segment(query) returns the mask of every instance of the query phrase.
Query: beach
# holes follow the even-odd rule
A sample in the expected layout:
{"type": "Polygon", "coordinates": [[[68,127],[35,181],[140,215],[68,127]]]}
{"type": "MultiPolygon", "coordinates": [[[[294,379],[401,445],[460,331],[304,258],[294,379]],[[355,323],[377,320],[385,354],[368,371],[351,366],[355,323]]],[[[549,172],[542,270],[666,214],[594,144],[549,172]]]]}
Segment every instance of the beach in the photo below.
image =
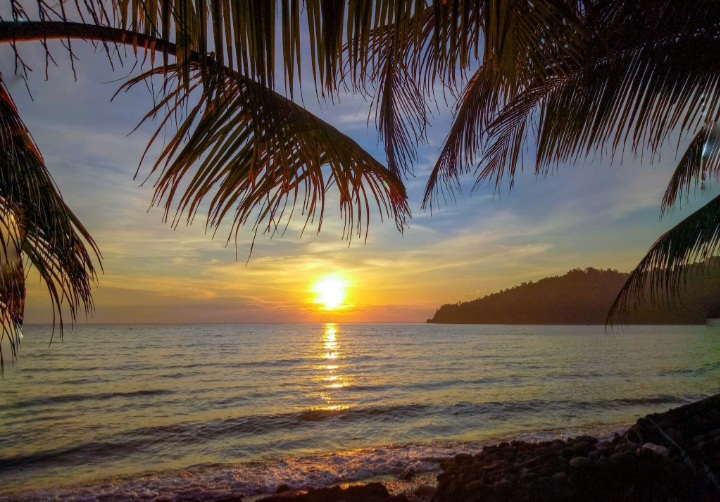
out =
{"type": "Polygon", "coordinates": [[[162,476],[148,475],[144,478],[108,483],[100,487],[79,487],[53,492],[34,492],[1,498],[5,500],[37,500],[47,498],[57,500],[152,500],[156,502],[203,500],[222,502],[238,501],[253,502],[343,502],[568,501],[720,501],[720,487],[717,476],[720,471],[720,394],[661,413],[657,413],[641,418],[623,433],[602,440],[589,435],[541,442],[512,441],[488,445],[476,452],[463,452],[450,457],[425,460],[428,465],[437,463],[440,470],[417,471],[412,466],[395,476],[387,474],[364,480],[357,480],[329,486],[307,486],[293,489],[287,482],[274,487],[275,494],[242,495],[230,482],[206,486],[193,470],[174,473],[172,484],[163,484],[162,476]],[[137,482],[144,482],[144,490],[137,490],[137,482]]]}
{"type": "Polygon", "coordinates": [[[486,446],[476,454],[462,453],[440,461],[442,471],[437,478],[438,484],[420,482],[406,483],[417,476],[411,468],[401,474],[398,481],[341,487],[295,492],[283,485],[277,495],[256,499],[262,502],[280,502],[287,500],[310,502],[430,501],[443,502],[468,501],[673,501],[720,501],[720,485],[717,477],[720,472],[720,394],[691,404],[643,417],[622,434],[603,440],[589,435],[536,443],[513,441],[486,446]]]}
{"type": "MultiPolygon", "coordinates": [[[[0,392],[0,500],[192,500],[259,499],[277,494],[299,496],[311,489],[382,482],[391,496],[405,495],[410,500],[453,500],[477,491],[503,498],[503,486],[536,486],[543,493],[555,493],[543,482],[571,488],[591,462],[626,451],[644,463],[650,442],[668,449],[667,463],[681,458],[661,437],[633,438],[624,433],[640,417],[687,405],[718,393],[720,341],[713,330],[702,326],[638,327],[608,334],[602,326],[475,326],[322,324],[318,325],[138,325],[84,326],[48,347],[42,327],[28,327],[17,366],[6,369],[0,392]],[[533,458],[553,454],[555,472],[534,472],[533,458]]],[[[714,445],[713,430],[685,436],[709,445],[714,445]]]]}

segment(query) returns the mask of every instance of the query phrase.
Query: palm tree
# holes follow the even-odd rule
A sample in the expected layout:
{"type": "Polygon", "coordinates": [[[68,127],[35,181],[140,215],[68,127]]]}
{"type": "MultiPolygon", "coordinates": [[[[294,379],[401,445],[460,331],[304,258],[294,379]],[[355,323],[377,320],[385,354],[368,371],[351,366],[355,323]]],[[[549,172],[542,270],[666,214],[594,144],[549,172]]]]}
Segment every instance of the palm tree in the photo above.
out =
{"type": "MultiPolygon", "coordinates": [[[[103,47],[111,63],[122,57],[121,45],[129,45],[154,66],[124,84],[129,87],[154,78],[161,81],[159,97],[144,119],[157,118],[160,124],[152,143],[166,127],[176,127],[151,171],[156,175],[155,203],[164,206],[167,219],[192,221],[203,201],[209,201],[207,226],[215,230],[226,217],[232,218],[231,237],[247,224],[253,233],[283,231],[293,214],[300,213],[305,225],[322,225],[327,189],[338,190],[346,237],[366,236],[372,206],[403,230],[409,212],[402,178],[411,173],[418,143],[424,141],[429,111],[437,99],[456,99],[455,118],[427,185],[424,206],[431,209],[456,193],[462,174],[474,174],[477,184],[512,185],[523,147],[535,149],[535,169],[540,175],[596,152],[658,152],[663,145],[684,137],[692,138],[665,195],[663,211],[673,206],[718,168],[717,130],[720,65],[714,58],[720,38],[720,7],[708,0],[690,3],[680,0],[401,0],[349,1],[289,0],[69,0],[57,2],[12,0],[0,15],[0,41],[14,47],[18,71],[23,72],[22,43],[51,41],[60,40],[73,61],[73,42],[90,41],[103,47]],[[302,71],[311,71],[319,99],[334,99],[347,90],[369,96],[387,157],[387,168],[346,136],[295,103],[302,71]],[[33,5],[32,18],[24,3],[33,5]]],[[[11,183],[0,186],[0,204],[10,236],[2,239],[8,265],[24,254],[42,273],[62,322],[62,305],[68,302],[72,321],[80,308],[91,309],[90,287],[95,273],[90,255],[100,256],[90,236],[63,203],[6,90],[2,89],[3,114],[0,126],[4,170],[30,176],[30,163],[36,176],[20,189],[11,183]]],[[[717,252],[719,223],[716,199],[661,237],[633,273],[612,311],[621,312],[649,285],[653,293],[676,291],[684,264],[717,252]]],[[[2,296],[3,335],[15,341],[22,318],[22,262],[2,296]]]]}
{"type": "MultiPolygon", "coordinates": [[[[536,174],[545,175],[560,166],[594,155],[622,156],[626,149],[636,156],[648,155],[652,160],[666,144],[677,147],[685,137],[691,139],[669,183],[660,207],[663,214],[688,197],[693,187],[702,189],[719,167],[720,65],[715,56],[720,48],[720,4],[704,1],[690,3],[677,0],[594,0],[567,3],[560,42],[542,43],[535,48],[517,47],[506,41],[519,65],[509,79],[485,61],[470,79],[457,110],[456,119],[428,184],[424,203],[430,206],[441,190],[456,183],[459,175],[474,170],[478,183],[488,181],[497,188],[506,177],[511,185],[524,146],[534,142],[536,174]]],[[[658,238],[630,276],[609,312],[608,322],[620,321],[647,293],[654,299],[672,300],[678,293],[687,265],[717,254],[720,246],[720,198],[714,199],[658,238]]],[[[519,20],[519,9],[506,18],[519,20]]],[[[512,37],[526,37],[519,29],[512,37]]]]}

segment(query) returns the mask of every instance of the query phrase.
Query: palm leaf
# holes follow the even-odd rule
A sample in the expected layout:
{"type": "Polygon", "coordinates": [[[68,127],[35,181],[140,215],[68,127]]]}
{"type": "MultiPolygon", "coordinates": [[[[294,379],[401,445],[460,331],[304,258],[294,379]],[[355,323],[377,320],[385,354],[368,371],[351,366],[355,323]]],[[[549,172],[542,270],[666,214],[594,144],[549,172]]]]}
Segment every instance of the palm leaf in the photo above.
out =
{"type": "Polygon", "coordinates": [[[4,369],[5,359],[2,350],[2,340],[7,339],[10,347],[12,360],[16,359],[20,340],[20,336],[24,315],[25,289],[25,277],[20,244],[21,239],[14,216],[6,209],[6,205],[0,203],[0,238],[1,242],[0,257],[0,324],[2,332],[0,334],[0,375],[4,369]]]}
{"type": "MultiPolygon", "coordinates": [[[[158,184],[155,202],[164,201],[168,216],[174,201],[179,201],[177,216],[187,209],[189,221],[193,218],[202,200],[216,182],[225,176],[220,197],[212,202],[208,225],[216,229],[230,209],[230,204],[238,202],[232,232],[249,221],[253,209],[258,208],[259,218],[252,227],[257,231],[275,231],[280,226],[276,220],[287,203],[301,200],[299,189],[303,189],[301,210],[309,223],[316,215],[319,229],[324,211],[325,190],[335,183],[340,194],[340,207],[345,223],[345,236],[366,234],[372,201],[380,212],[393,218],[399,229],[403,228],[409,212],[404,187],[400,179],[374,159],[349,138],[293,102],[255,81],[217,64],[204,72],[200,54],[192,52],[189,61],[176,65],[160,66],[128,82],[130,86],[157,75],[164,78],[163,97],[144,119],[164,115],[154,141],[162,128],[184,109],[194,91],[200,92],[200,100],[192,106],[172,140],[168,142],[153,171],[163,173],[158,184]],[[204,160],[185,196],[176,196],[186,173],[205,151],[211,153],[210,160],[204,160]],[[231,175],[239,178],[243,181],[231,184],[231,175]],[[330,168],[327,177],[323,173],[323,167],[330,168]],[[183,144],[183,139],[189,135],[191,140],[183,144]]],[[[40,33],[49,38],[71,37],[103,40],[109,43],[131,43],[126,30],[73,23],[33,23],[27,22],[13,34],[17,40],[33,40],[40,33]]],[[[175,54],[178,49],[174,44],[138,34],[134,43],[168,54],[175,54]]],[[[0,22],[0,41],[4,35],[0,22]]]]}
{"type": "MultiPolygon", "coordinates": [[[[296,104],[260,84],[229,71],[212,87],[201,85],[201,68],[196,66],[189,93],[175,86],[145,118],[162,116],[160,130],[177,112],[188,104],[193,89],[199,90],[200,96],[179,125],[177,134],[167,143],[152,170],[160,175],[156,185],[155,203],[164,205],[167,217],[175,206],[174,225],[184,213],[188,224],[192,221],[204,200],[210,197],[207,227],[217,229],[228,213],[232,213],[231,237],[236,236],[240,227],[250,223],[255,234],[284,231],[294,211],[298,210],[304,219],[304,227],[315,221],[319,232],[323,220],[326,192],[334,185],[339,194],[340,211],[344,221],[344,237],[367,236],[372,201],[381,215],[392,217],[399,229],[403,228],[409,212],[404,187],[400,179],[374,159],[349,138],[296,104]]],[[[129,81],[125,86],[132,86],[161,73],[178,76],[179,68],[170,66],[152,70],[129,81]]]]}
{"type": "Polygon", "coordinates": [[[378,131],[383,139],[389,168],[396,176],[411,173],[413,163],[417,160],[416,145],[421,142],[426,142],[427,104],[425,95],[413,77],[408,66],[402,58],[403,49],[410,34],[407,29],[408,21],[391,29],[375,31],[381,38],[380,43],[384,45],[379,55],[370,79],[377,87],[374,103],[377,109],[376,120],[378,131]]]}
{"type": "Polygon", "coordinates": [[[469,81],[461,98],[457,105],[453,124],[439,156],[427,182],[422,208],[432,207],[434,201],[447,190],[450,195],[454,197],[454,192],[460,189],[460,176],[471,172],[482,146],[482,140],[488,124],[486,122],[502,97],[500,89],[495,84],[497,76],[492,66],[481,66],[469,81]]]}
{"type": "Polygon", "coordinates": [[[720,168],[720,147],[718,140],[720,133],[720,124],[707,123],[697,133],[683,155],[669,183],[663,198],[661,209],[663,213],[667,211],[683,198],[687,199],[692,186],[704,188],[708,177],[712,174],[716,174],[720,168]]]}
{"type": "MultiPolygon", "coordinates": [[[[652,158],[672,134],[696,134],[706,121],[718,116],[720,101],[719,75],[720,64],[709,55],[720,49],[720,30],[713,19],[720,19],[720,11],[715,4],[689,5],[668,0],[656,10],[657,5],[614,6],[616,11],[587,11],[583,20],[586,36],[583,42],[585,57],[581,60],[570,57],[561,64],[546,70],[559,85],[547,86],[548,78],[541,75],[529,80],[498,109],[494,127],[488,129],[490,149],[497,155],[495,144],[509,143],[516,129],[508,127],[506,108],[513,108],[532,94],[544,93],[527,115],[533,115],[536,143],[536,172],[544,173],[561,163],[574,162],[595,152],[615,154],[629,146],[634,153],[648,152],[652,158]],[[687,30],[688,23],[697,29],[687,30]]],[[[482,173],[501,179],[503,169],[512,176],[510,168],[519,158],[509,149],[504,163],[491,156],[483,159],[486,169],[482,173]]]]}
{"type": "MultiPolygon", "coordinates": [[[[565,66],[578,61],[582,30],[574,10],[563,2],[539,2],[509,1],[505,2],[489,2],[479,14],[482,24],[484,51],[482,63],[467,83],[456,106],[453,124],[426,186],[423,207],[432,207],[433,202],[447,191],[452,197],[459,186],[459,177],[472,171],[479,159],[487,138],[486,134],[498,135],[498,130],[505,130],[507,118],[502,115],[512,108],[512,115],[517,116],[517,107],[512,100],[526,102],[528,95],[537,93],[527,81],[546,88],[548,80],[555,82],[565,66]]],[[[504,176],[498,171],[491,175],[490,170],[508,167],[513,174],[519,157],[518,151],[525,139],[525,131],[519,134],[517,128],[503,140],[490,151],[495,158],[490,168],[480,169],[478,181],[494,176],[498,182],[504,176]],[[506,155],[501,162],[497,157],[501,154],[506,155]],[[508,148],[511,143],[517,148],[508,148]]]]}
{"type": "Polygon", "coordinates": [[[622,321],[627,313],[641,302],[647,291],[652,301],[664,300],[669,302],[675,299],[690,264],[703,261],[718,253],[720,246],[720,195],[701,208],[690,215],[660,237],[633,271],[612,306],[608,315],[608,323],[622,321]]]}
{"type": "MultiPolygon", "coordinates": [[[[0,219],[2,283],[0,290],[0,323],[2,330],[1,338],[9,338],[13,358],[16,354],[19,332],[23,319],[25,288],[24,269],[21,256],[25,256],[38,271],[49,292],[62,337],[63,329],[63,309],[67,309],[73,323],[82,308],[88,314],[92,308],[91,286],[96,276],[91,253],[99,260],[100,255],[96,245],[87,231],[63,201],[27,129],[18,115],[17,110],[5,86],[0,83],[0,153],[2,164],[0,171],[0,219]]],[[[0,349],[0,369],[3,361],[0,349]]]]}

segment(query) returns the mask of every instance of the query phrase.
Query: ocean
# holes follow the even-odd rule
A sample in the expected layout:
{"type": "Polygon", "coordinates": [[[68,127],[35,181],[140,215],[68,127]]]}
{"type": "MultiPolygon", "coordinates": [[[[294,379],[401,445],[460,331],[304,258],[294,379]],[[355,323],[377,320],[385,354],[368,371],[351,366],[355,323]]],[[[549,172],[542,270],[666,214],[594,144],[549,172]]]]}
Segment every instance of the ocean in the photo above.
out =
{"type": "Polygon", "coordinates": [[[49,344],[51,328],[31,325],[25,329],[18,362],[6,366],[0,385],[0,500],[118,500],[158,496],[210,498],[229,493],[247,496],[273,492],[281,483],[296,488],[396,476],[408,468],[433,475],[438,470],[437,458],[507,439],[542,440],[588,433],[607,437],[632,425],[639,416],[660,411],[720,392],[720,328],[700,326],[633,326],[607,332],[603,326],[533,326],[402,324],[282,324],[274,325],[81,325],[49,344]]]}

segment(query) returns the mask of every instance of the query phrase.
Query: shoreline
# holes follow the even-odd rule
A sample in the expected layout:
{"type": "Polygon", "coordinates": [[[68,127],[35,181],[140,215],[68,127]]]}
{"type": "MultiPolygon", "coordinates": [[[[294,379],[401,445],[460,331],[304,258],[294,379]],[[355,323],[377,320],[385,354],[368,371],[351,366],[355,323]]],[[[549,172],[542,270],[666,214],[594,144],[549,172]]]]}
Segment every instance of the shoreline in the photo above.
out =
{"type": "Polygon", "coordinates": [[[317,471],[317,475],[303,478],[312,482],[303,484],[289,475],[284,482],[268,482],[272,471],[263,463],[254,464],[256,480],[264,484],[264,491],[249,490],[248,466],[200,466],[179,471],[154,473],[50,490],[28,490],[0,495],[0,500],[121,500],[125,497],[166,502],[184,500],[201,500],[263,502],[301,501],[305,502],[366,501],[452,502],[465,500],[528,501],[599,501],[632,500],[720,501],[720,394],[659,413],[647,415],[625,430],[619,427],[614,435],[582,435],[570,438],[541,441],[506,441],[482,446],[454,449],[454,456],[394,458],[395,468],[387,472],[372,472],[378,461],[371,453],[383,452],[382,448],[359,451],[347,456],[360,465],[368,476],[323,481],[323,470],[344,461],[342,455],[321,456],[306,464],[300,459],[279,461],[289,474],[297,475],[292,469],[301,467],[305,473],[317,471]]]}
{"type": "MultiPolygon", "coordinates": [[[[440,462],[442,471],[437,478],[437,485],[432,492],[429,484],[420,483],[412,490],[391,483],[384,485],[373,483],[342,489],[338,487],[302,492],[291,492],[251,499],[257,502],[280,502],[294,500],[298,502],[365,502],[378,501],[395,502],[528,501],[589,501],[688,501],[707,502],[720,500],[720,394],[661,413],[654,413],[638,419],[635,424],[611,440],[602,440],[592,436],[579,436],[565,440],[558,439],[536,443],[512,441],[484,447],[478,454],[461,453],[440,462]]],[[[400,478],[413,479],[413,473],[404,473],[400,478]]]]}

